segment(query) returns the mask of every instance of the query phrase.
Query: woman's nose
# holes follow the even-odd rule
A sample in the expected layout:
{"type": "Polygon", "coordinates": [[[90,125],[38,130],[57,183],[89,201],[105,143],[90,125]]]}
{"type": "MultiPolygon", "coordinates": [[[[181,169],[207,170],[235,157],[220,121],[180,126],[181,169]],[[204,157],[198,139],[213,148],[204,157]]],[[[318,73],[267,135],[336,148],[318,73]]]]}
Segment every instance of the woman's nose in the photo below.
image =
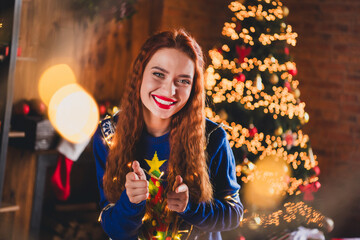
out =
{"type": "Polygon", "coordinates": [[[167,80],[165,84],[164,82],[164,88],[166,89],[164,89],[169,96],[170,98],[170,96],[174,96],[176,92],[176,87],[174,83],[175,82],[169,79],[168,82],[167,80]]]}

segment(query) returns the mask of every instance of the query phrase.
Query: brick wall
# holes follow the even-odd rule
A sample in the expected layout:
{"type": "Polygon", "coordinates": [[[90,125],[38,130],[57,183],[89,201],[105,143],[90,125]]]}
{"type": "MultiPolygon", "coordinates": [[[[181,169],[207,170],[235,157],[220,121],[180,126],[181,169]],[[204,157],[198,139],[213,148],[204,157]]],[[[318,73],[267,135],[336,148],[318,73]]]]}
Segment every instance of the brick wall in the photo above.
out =
{"type": "Polygon", "coordinates": [[[306,102],[306,109],[310,116],[310,120],[305,129],[310,137],[314,151],[318,155],[319,165],[322,171],[320,178],[323,187],[317,194],[317,202],[323,212],[335,221],[335,229],[331,235],[341,237],[360,237],[360,231],[358,227],[360,222],[360,189],[358,185],[360,181],[360,57],[360,0],[301,0],[288,0],[283,2],[291,10],[287,22],[293,26],[293,30],[299,34],[297,47],[290,49],[298,68],[298,78],[300,82],[301,99],[306,102]]]}

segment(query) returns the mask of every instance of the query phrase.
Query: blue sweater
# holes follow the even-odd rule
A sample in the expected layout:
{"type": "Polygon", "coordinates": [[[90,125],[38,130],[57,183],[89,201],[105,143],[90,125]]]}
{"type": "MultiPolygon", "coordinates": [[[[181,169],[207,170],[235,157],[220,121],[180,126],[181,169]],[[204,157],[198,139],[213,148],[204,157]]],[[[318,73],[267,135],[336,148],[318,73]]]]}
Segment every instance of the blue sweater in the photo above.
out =
{"type": "MultiPolygon", "coordinates": [[[[238,226],[243,213],[243,207],[240,201],[238,193],[240,187],[236,180],[235,162],[233,154],[226,137],[226,132],[221,128],[217,128],[218,125],[207,119],[206,124],[206,129],[208,140],[207,150],[210,175],[214,190],[214,201],[211,203],[194,203],[190,198],[187,206],[184,212],[178,214],[185,223],[185,228],[191,231],[189,239],[193,239],[197,236],[200,239],[221,239],[220,231],[230,230],[238,226]]],[[[115,240],[138,239],[143,224],[142,220],[145,214],[147,200],[135,205],[130,202],[125,189],[122,193],[119,200],[114,204],[109,205],[103,190],[103,177],[105,170],[108,149],[103,132],[99,127],[94,136],[94,143],[93,148],[96,161],[96,165],[98,184],[100,195],[100,206],[103,210],[100,217],[102,227],[109,237],[115,240]]],[[[166,179],[167,163],[169,156],[169,133],[159,137],[153,137],[144,131],[137,149],[137,158],[142,168],[150,172],[155,170],[166,173],[162,179],[166,179]],[[157,164],[152,164],[155,160],[157,164]]]]}

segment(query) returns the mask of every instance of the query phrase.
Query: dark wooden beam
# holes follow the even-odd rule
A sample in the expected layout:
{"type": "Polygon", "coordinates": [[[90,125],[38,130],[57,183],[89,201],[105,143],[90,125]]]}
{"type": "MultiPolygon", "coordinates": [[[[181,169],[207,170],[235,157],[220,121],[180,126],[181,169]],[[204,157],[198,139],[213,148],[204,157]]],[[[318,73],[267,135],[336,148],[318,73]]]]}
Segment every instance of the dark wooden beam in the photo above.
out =
{"type": "MultiPolygon", "coordinates": [[[[14,75],[15,71],[16,59],[18,45],[20,22],[21,8],[21,4],[22,0],[12,0],[14,5],[10,5],[10,10],[13,9],[12,32],[10,47],[10,58],[8,64],[8,68],[5,68],[3,74],[4,79],[0,79],[0,81],[4,81],[6,88],[6,92],[0,94],[6,94],[6,99],[4,115],[2,126],[1,125],[2,130],[0,133],[1,137],[0,160],[0,205],[1,205],[3,186],[4,178],[5,174],[6,160],[8,143],[8,139],[10,124],[12,107],[13,97],[14,75]]],[[[8,7],[9,1],[5,1],[8,7]]],[[[2,2],[1,5],[6,4],[2,2]]]]}

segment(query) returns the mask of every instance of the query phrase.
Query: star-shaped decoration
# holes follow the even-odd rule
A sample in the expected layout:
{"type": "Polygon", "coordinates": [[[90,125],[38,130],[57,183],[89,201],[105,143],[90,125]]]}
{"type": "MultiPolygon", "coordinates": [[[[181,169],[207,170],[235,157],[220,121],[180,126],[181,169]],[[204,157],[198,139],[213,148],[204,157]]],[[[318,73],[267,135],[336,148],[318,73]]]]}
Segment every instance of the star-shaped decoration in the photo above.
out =
{"type": "Polygon", "coordinates": [[[158,177],[161,175],[160,167],[167,161],[167,159],[163,160],[159,160],[156,150],[155,153],[152,159],[152,160],[145,159],[150,168],[149,172],[152,174],[153,174],[158,177]]]}

